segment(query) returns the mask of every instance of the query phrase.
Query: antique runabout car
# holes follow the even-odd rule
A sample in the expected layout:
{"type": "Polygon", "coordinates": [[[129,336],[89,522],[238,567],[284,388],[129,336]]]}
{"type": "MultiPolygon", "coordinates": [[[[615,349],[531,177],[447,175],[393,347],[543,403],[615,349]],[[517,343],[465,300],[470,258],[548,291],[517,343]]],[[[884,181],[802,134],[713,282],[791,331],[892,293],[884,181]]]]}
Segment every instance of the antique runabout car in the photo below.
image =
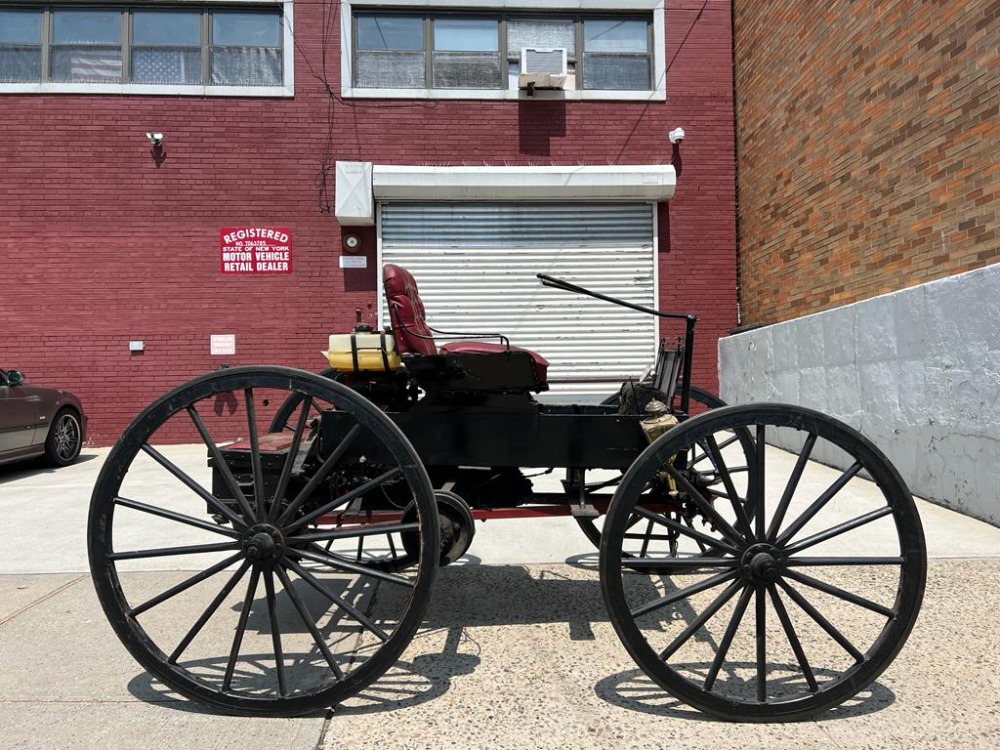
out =
{"type": "Polygon", "coordinates": [[[382,270],[392,328],[378,332],[366,325],[332,336],[326,355],[334,367],[320,375],[283,367],[241,367],[213,372],[176,387],[138,415],[111,451],[94,490],[89,525],[90,566],[103,609],[125,646],[153,675],[180,693],[226,713],[290,716],[346,701],[392,669],[424,621],[439,567],[456,562],[471,546],[477,520],[571,515],[599,550],[600,585],[611,622],[628,653],[654,682],[677,698],[718,718],[747,721],[797,720],[815,715],[863,691],[894,660],[914,624],[924,589],[927,554],[912,496],[884,455],[856,430],[814,410],[772,403],[728,406],[690,383],[695,316],[655,311],[540,274],[542,285],[632,307],[660,317],[665,334],[650,376],[628,381],[603,404],[559,403],[535,397],[548,389],[548,360],[495,334],[446,334],[429,328],[416,281],[406,270],[389,264],[382,270]],[[208,465],[190,469],[171,458],[171,442],[203,442],[208,465]],[[182,573],[160,587],[147,574],[167,556],[182,573]],[[559,471],[555,491],[538,489],[539,476],[559,471]],[[154,469],[164,478],[153,492],[147,482],[154,469]]]}

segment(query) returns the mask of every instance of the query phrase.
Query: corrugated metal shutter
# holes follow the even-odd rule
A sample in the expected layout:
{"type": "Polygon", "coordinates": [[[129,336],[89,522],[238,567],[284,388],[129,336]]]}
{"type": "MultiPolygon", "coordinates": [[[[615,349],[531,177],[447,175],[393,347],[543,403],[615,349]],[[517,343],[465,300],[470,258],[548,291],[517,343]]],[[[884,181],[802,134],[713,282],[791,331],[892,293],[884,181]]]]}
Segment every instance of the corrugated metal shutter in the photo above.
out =
{"type": "MultiPolygon", "coordinates": [[[[625,378],[641,374],[655,359],[656,318],[605,302],[541,286],[535,275],[542,272],[644,306],[656,307],[655,253],[653,240],[654,210],[653,204],[593,203],[387,203],[380,205],[380,231],[382,262],[399,264],[411,271],[417,280],[430,324],[437,330],[504,333],[514,344],[538,351],[549,360],[552,393],[606,396],[625,378]]],[[[383,298],[382,325],[388,320],[383,298]]]]}

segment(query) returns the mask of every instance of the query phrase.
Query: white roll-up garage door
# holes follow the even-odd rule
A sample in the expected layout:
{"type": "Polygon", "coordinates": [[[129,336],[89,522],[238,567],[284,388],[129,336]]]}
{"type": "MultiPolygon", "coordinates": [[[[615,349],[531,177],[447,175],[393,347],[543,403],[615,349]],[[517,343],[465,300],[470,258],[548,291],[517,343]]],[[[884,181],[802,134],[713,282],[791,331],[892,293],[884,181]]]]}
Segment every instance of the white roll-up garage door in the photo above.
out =
{"type": "MultiPolygon", "coordinates": [[[[550,361],[549,378],[552,392],[582,396],[608,395],[622,379],[639,375],[654,361],[657,338],[656,318],[605,302],[541,286],[535,274],[544,273],[637,304],[656,308],[655,225],[654,204],[645,203],[384,203],[378,208],[381,262],[402,265],[416,277],[431,327],[447,331],[502,333],[517,345],[538,351],[550,361]]],[[[383,296],[382,325],[388,325],[383,296]]]]}

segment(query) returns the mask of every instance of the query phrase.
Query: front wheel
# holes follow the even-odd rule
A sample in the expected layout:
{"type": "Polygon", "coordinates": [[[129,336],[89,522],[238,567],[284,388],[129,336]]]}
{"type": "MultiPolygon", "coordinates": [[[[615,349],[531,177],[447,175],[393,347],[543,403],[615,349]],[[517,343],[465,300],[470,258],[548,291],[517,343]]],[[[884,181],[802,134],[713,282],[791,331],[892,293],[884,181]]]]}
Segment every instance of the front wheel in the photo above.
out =
{"type": "Polygon", "coordinates": [[[901,478],[882,453],[856,430],[818,412],[793,406],[768,404],[729,407],[711,411],[673,428],[644,451],[624,476],[609,510],[600,552],[601,589],[614,626],[627,650],[647,675],[675,698],[727,721],[804,720],[853,696],[878,677],[903,646],[919,611],[925,583],[926,557],[923,535],[914,502],[901,478]],[[749,471],[738,474],[727,469],[745,459],[735,445],[721,451],[723,480],[709,492],[677,457],[708,441],[720,444],[725,437],[745,429],[754,436],[749,471]],[[667,492],[704,519],[692,528],[669,515],[645,509],[667,492]],[[662,531],[640,550],[629,537],[630,521],[637,512],[662,531]],[[676,534],[683,541],[678,551],[667,550],[656,539],[676,534]]]}
{"type": "Polygon", "coordinates": [[[73,410],[67,408],[58,412],[50,427],[46,440],[44,457],[46,462],[53,466],[65,466],[74,462],[79,455],[82,448],[83,434],[79,415],[73,410]]]}
{"type": "Polygon", "coordinates": [[[362,690],[394,664],[415,633],[426,611],[437,569],[439,523],[431,484],[416,452],[399,429],[380,410],[343,385],[304,371],[274,367],[244,367],[214,372],[184,384],[154,402],[131,423],[108,456],[92,496],[88,530],[90,566],[100,602],[111,625],[128,650],[153,676],[183,695],[226,713],[249,715],[292,716],[333,705],[362,690]],[[413,567],[404,572],[385,569],[383,553],[373,558],[364,542],[404,534],[413,540],[413,567]],[[291,432],[268,432],[274,410],[295,398],[291,432]],[[392,507],[390,501],[415,508],[410,518],[368,512],[370,508],[392,507]],[[317,414],[335,416],[340,432],[322,432],[317,414]]]}

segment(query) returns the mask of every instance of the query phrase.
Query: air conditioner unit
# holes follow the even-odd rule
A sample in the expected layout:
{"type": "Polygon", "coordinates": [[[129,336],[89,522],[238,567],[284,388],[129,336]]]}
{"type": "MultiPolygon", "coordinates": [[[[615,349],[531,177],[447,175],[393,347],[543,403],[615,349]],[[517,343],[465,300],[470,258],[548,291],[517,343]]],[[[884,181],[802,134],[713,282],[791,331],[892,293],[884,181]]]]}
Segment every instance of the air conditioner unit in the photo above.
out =
{"type": "Polygon", "coordinates": [[[567,48],[521,48],[520,71],[518,77],[518,84],[520,89],[527,89],[529,94],[538,89],[555,89],[560,90],[565,87],[567,76],[567,48]]]}

